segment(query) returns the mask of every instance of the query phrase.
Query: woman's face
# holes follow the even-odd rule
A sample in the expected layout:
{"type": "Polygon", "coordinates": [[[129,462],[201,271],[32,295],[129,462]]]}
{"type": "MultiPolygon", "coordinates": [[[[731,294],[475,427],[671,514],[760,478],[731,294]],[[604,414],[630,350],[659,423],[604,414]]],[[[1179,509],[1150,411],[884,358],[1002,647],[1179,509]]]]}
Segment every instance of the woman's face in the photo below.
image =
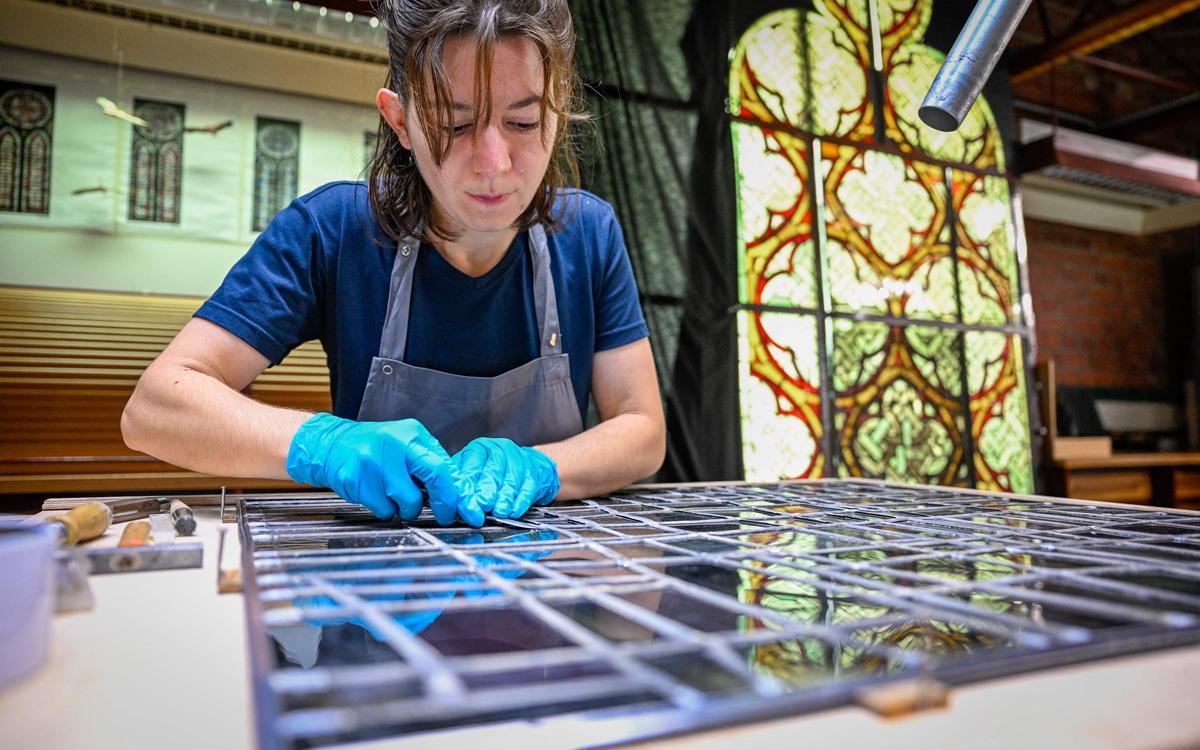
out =
{"type": "Polygon", "coordinates": [[[406,107],[401,123],[392,123],[403,145],[412,151],[416,164],[433,197],[435,210],[448,228],[458,233],[488,233],[509,231],[530,204],[547,171],[557,124],[552,113],[544,136],[539,119],[539,106],[543,89],[543,67],[536,45],[524,38],[503,38],[494,45],[490,88],[491,118],[477,133],[474,125],[475,73],[475,40],[462,37],[447,40],[444,61],[454,108],[453,133],[448,152],[440,167],[434,160],[412,104],[406,107]]]}

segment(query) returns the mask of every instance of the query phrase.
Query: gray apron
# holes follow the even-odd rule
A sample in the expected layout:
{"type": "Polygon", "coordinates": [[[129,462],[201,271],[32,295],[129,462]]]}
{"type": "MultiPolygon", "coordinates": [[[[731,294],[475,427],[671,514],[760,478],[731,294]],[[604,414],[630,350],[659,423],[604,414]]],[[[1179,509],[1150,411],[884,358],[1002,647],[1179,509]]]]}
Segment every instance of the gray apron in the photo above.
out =
{"type": "Polygon", "coordinates": [[[411,236],[399,244],[391,275],[389,299],[378,356],[374,357],[358,416],[358,421],[386,421],[408,418],[418,419],[452,455],[476,437],[504,437],[526,446],[560,441],[582,432],[583,425],[570,378],[569,355],[563,352],[557,304],[544,228],[537,224],[529,230],[529,249],[533,265],[533,292],[539,335],[540,357],[495,377],[464,376],[404,364],[415,265],[420,248],[420,239],[411,236]]]}

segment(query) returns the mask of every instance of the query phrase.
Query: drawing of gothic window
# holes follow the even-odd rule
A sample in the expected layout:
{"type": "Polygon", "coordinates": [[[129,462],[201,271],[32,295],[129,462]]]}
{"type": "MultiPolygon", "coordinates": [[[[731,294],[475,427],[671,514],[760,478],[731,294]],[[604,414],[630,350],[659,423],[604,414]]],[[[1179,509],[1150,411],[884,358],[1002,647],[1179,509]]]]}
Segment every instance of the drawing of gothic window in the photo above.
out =
{"type": "Polygon", "coordinates": [[[184,105],[144,99],[134,99],[134,114],[147,122],[145,126],[133,126],[131,157],[129,216],[130,220],[179,224],[183,157],[184,105]]]}
{"type": "Polygon", "coordinates": [[[49,214],[51,155],[55,94],[55,88],[11,81],[0,80],[0,211],[39,214],[49,214]]]}
{"type": "Polygon", "coordinates": [[[300,123],[296,122],[259,117],[256,121],[256,147],[253,215],[252,231],[262,231],[277,213],[295,199],[298,189],[298,161],[300,138],[300,123]]]}
{"type": "Polygon", "coordinates": [[[747,479],[855,476],[1022,492],[1034,491],[1025,360],[1031,334],[1021,302],[1016,223],[1000,133],[988,102],[981,97],[955,133],[940,133],[917,120],[916,108],[945,55],[922,41],[934,11],[934,0],[822,0],[810,10],[784,9],[764,15],[745,32],[732,53],[729,82],[731,126],[737,169],[740,292],[739,335],[743,462],[747,479]]]}

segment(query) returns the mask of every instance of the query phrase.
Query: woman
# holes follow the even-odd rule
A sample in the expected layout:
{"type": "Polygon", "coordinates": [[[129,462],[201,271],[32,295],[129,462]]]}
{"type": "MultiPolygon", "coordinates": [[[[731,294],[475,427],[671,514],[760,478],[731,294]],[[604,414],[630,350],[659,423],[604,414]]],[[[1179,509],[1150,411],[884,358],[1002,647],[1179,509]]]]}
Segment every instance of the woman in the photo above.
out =
{"type": "Polygon", "coordinates": [[[574,36],[566,0],[388,0],[379,5],[389,35],[390,85],[377,93],[381,142],[364,183],[330,183],[298,199],[276,217],[210,298],[143,375],[121,419],[127,445],[181,466],[215,474],[283,478],[330,488],[383,518],[413,519],[421,512],[423,484],[438,523],[482,524],[485,516],[517,518],[532,505],[608,492],[656,471],[664,455],[664,424],[647,334],[620,229],[609,206],[590,194],[565,188],[577,175],[570,137],[571,124],[583,119],[573,58],[574,36]],[[321,339],[329,359],[334,413],[314,415],[255,402],[239,393],[263,370],[312,337],[321,339]],[[582,430],[590,392],[602,422],[582,430]]]}

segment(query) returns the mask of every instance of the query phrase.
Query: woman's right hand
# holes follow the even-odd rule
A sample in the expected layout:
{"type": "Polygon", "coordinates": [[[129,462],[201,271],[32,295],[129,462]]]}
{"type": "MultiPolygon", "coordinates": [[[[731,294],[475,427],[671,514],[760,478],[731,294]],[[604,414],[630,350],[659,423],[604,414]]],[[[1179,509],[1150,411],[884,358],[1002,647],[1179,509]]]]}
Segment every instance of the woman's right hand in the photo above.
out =
{"type": "Polygon", "coordinates": [[[363,505],[380,519],[392,519],[398,514],[405,521],[416,520],[423,506],[421,490],[414,480],[419,480],[427,490],[435,519],[442,526],[454,524],[456,515],[472,526],[481,526],[485,515],[474,498],[461,496],[455,481],[456,475],[448,453],[419,421],[412,419],[383,422],[357,422],[320,412],[304,422],[292,439],[286,462],[287,474],[296,482],[330,488],[344,499],[363,505]]]}

